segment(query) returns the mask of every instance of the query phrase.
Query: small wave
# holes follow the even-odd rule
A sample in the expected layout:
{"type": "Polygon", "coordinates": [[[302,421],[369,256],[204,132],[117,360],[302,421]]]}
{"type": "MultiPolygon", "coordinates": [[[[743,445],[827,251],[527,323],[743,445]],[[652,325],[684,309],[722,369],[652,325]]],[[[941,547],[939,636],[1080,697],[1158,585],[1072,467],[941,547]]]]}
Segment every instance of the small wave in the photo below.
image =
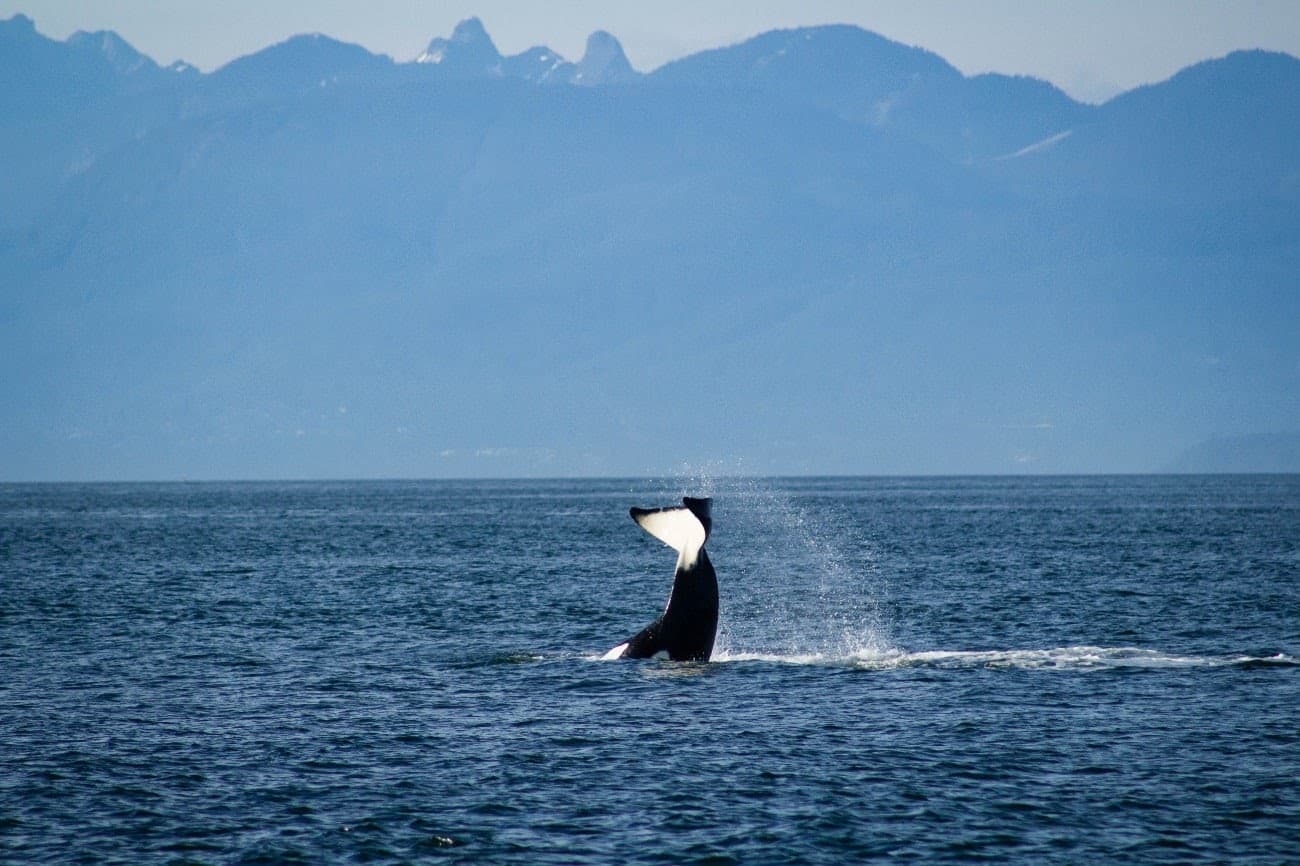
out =
{"type": "Polygon", "coordinates": [[[972,668],[1053,669],[1061,670],[1146,669],[1166,668],[1300,666],[1300,660],[1281,653],[1267,657],[1236,655],[1182,655],[1134,647],[1073,646],[1047,649],[955,651],[946,650],[906,651],[894,649],[880,650],[863,650],[843,655],[820,653],[798,653],[780,654],[756,652],[725,651],[715,654],[711,661],[721,663],[744,662],[801,665],[827,665],[869,670],[887,670],[917,667],[948,669],[972,668]]]}

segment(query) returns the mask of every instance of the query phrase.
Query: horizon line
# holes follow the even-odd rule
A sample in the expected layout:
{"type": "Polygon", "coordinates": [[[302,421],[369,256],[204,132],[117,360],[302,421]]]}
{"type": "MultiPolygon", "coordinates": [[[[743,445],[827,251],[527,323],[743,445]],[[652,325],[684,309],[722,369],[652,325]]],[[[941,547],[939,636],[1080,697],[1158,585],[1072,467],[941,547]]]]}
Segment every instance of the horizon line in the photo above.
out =
{"type": "Polygon", "coordinates": [[[1248,470],[1244,471],[1132,471],[1032,472],[836,473],[789,473],[755,474],[733,473],[710,475],[706,473],[672,473],[639,475],[505,476],[418,476],[217,478],[187,478],[183,477],[118,479],[0,480],[0,486],[80,486],[198,484],[237,484],[254,485],[290,484],[453,483],[477,482],[488,483],[515,482],[523,483],[601,481],[654,481],[702,477],[718,480],[786,480],[1001,479],[1133,478],[1260,477],[1279,477],[1300,476],[1300,470],[1248,470]]]}

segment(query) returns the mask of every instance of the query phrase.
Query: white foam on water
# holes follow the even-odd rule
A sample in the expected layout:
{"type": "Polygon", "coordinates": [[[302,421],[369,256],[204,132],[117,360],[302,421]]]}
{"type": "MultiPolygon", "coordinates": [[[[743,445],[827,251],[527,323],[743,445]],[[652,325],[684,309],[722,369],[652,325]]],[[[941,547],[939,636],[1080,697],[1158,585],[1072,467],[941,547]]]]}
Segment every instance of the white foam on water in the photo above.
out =
{"type": "Polygon", "coordinates": [[[774,664],[838,666],[870,670],[888,670],[904,668],[978,669],[1084,670],[1126,669],[1210,668],[1252,664],[1290,666],[1300,665],[1300,659],[1280,653],[1273,656],[1261,657],[1236,654],[1218,655],[1183,655],[1135,647],[1070,646],[1046,649],[970,650],[928,650],[911,652],[897,649],[867,649],[843,655],[818,652],[804,653],[720,652],[714,654],[711,661],[720,663],[755,662],[774,664]]]}
{"type": "MultiPolygon", "coordinates": [[[[806,666],[882,671],[916,668],[951,670],[1002,669],[1076,671],[1128,669],[1203,669],[1242,666],[1300,667],[1300,658],[1280,653],[1270,656],[1253,656],[1241,654],[1204,655],[1183,655],[1133,647],[1074,646],[1046,649],[998,650],[928,650],[911,652],[897,649],[867,650],[846,654],[811,651],[805,652],[715,651],[709,662],[715,664],[752,664],[806,666]]],[[[586,654],[578,657],[586,661],[607,661],[612,657],[607,654],[586,654]]]]}

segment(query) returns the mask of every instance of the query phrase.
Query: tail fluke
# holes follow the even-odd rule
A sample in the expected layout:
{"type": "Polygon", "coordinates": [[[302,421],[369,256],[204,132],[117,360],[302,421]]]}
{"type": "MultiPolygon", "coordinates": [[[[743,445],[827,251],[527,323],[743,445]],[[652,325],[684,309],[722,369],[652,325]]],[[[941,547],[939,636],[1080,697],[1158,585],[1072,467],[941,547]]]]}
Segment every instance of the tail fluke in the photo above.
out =
{"type": "Polygon", "coordinates": [[[711,526],[711,499],[687,498],[683,500],[684,506],[654,509],[630,508],[630,514],[633,520],[646,531],[677,551],[679,555],[678,567],[689,568],[693,566],[708,536],[711,526]]]}

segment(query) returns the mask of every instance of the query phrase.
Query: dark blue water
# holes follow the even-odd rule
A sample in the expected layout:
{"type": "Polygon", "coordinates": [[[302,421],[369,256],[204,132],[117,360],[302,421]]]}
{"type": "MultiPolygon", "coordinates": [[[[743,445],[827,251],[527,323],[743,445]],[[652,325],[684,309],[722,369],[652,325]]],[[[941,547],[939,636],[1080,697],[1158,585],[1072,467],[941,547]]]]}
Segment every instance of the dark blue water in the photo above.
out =
{"type": "Polygon", "coordinates": [[[552,482],[0,486],[0,859],[7,863],[338,863],[347,862],[680,863],[1017,862],[1050,863],[1296,863],[1300,850],[1300,476],[1279,477],[552,482]],[[723,626],[714,663],[601,662],[598,655],[654,618],[668,592],[674,555],[627,519],[627,506],[672,504],[683,492],[715,495],[711,555],[721,580],[723,626]]]}

